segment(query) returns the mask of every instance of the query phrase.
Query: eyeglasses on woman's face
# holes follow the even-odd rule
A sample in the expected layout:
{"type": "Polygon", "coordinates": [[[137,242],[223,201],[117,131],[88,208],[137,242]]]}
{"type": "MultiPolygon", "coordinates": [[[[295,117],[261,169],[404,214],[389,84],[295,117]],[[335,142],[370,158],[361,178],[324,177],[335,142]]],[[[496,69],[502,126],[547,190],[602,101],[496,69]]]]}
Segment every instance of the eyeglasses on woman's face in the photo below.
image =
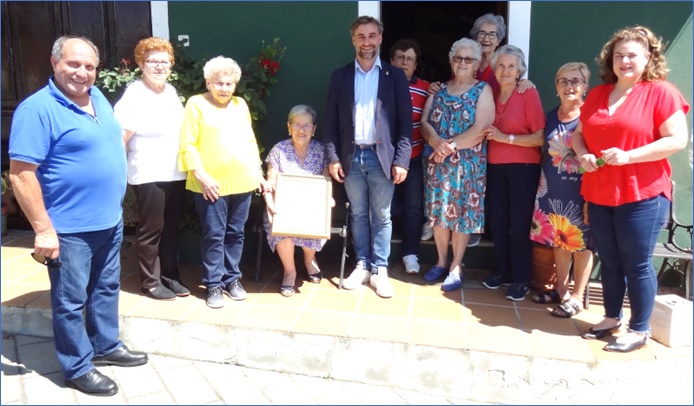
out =
{"type": "Polygon", "coordinates": [[[564,88],[570,85],[572,87],[576,87],[584,83],[584,79],[574,78],[570,80],[566,78],[561,78],[556,80],[556,84],[560,87],[564,88]]]}
{"type": "Polygon", "coordinates": [[[296,123],[295,123],[291,125],[291,126],[294,131],[298,131],[302,129],[306,132],[311,132],[314,126],[313,124],[307,124],[303,125],[296,123]]]}
{"type": "Polygon", "coordinates": [[[493,41],[497,39],[497,33],[494,31],[488,32],[481,30],[477,33],[477,35],[476,36],[478,40],[484,40],[482,39],[487,38],[492,41],[493,41]]]}
{"type": "Polygon", "coordinates": [[[146,66],[150,68],[154,68],[161,65],[164,68],[169,68],[172,62],[168,61],[156,60],[146,60],[145,62],[146,66]]]}
{"type": "Polygon", "coordinates": [[[477,60],[477,59],[469,57],[463,57],[459,56],[455,55],[457,56],[452,57],[452,61],[459,64],[463,62],[468,65],[472,64],[473,62],[477,60]]]}
{"type": "Polygon", "coordinates": [[[416,59],[415,58],[404,55],[396,55],[392,58],[396,61],[401,64],[406,63],[410,64],[414,64],[416,61],[416,59]]]}

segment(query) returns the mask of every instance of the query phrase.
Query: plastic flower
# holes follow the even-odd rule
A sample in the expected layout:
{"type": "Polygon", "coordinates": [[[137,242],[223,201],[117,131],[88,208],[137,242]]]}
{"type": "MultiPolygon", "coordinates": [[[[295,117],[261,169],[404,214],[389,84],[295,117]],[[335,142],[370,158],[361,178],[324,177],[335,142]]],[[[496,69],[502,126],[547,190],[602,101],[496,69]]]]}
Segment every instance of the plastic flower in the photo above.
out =
{"type": "Polygon", "coordinates": [[[561,248],[570,252],[580,251],[584,249],[583,232],[578,227],[571,223],[567,217],[553,213],[549,215],[549,220],[555,231],[554,242],[554,246],[561,248]]]}

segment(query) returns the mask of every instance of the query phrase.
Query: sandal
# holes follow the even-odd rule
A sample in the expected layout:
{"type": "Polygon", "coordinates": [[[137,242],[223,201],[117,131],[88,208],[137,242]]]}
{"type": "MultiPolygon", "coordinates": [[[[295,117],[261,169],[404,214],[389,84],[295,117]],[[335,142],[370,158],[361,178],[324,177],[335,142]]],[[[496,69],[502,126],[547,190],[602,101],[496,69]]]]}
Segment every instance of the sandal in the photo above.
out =
{"type": "Polygon", "coordinates": [[[280,294],[285,297],[289,297],[295,294],[295,289],[294,285],[281,285],[280,288],[280,294]]]}
{"type": "Polygon", "coordinates": [[[558,305],[551,310],[551,314],[556,317],[563,318],[570,318],[576,315],[582,311],[581,303],[575,299],[571,298],[558,305]]]}
{"type": "Polygon", "coordinates": [[[319,272],[313,274],[309,274],[308,277],[308,278],[311,283],[318,284],[321,282],[322,278],[322,274],[319,270],[319,272]]]}
{"type": "Polygon", "coordinates": [[[563,302],[556,290],[549,290],[551,291],[537,293],[532,296],[531,300],[535,303],[543,304],[554,303],[558,304],[563,302]]]}

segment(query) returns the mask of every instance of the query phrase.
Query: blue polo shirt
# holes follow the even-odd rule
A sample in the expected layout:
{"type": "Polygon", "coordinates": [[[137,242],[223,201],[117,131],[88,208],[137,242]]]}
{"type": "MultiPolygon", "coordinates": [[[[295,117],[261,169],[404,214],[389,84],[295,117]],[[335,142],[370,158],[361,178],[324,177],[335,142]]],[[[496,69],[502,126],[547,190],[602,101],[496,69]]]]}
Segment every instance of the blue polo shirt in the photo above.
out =
{"type": "Polygon", "coordinates": [[[56,87],[52,76],[47,85],[23,101],[15,111],[11,126],[9,145],[10,159],[38,165],[36,174],[42,190],[44,202],[49,216],[56,231],[61,234],[104,230],[115,226],[122,220],[122,203],[125,192],[127,177],[126,157],[122,139],[122,129],[115,117],[110,103],[97,88],[91,87],[90,94],[96,117],[91,116],[70,100],[56,87]]]}

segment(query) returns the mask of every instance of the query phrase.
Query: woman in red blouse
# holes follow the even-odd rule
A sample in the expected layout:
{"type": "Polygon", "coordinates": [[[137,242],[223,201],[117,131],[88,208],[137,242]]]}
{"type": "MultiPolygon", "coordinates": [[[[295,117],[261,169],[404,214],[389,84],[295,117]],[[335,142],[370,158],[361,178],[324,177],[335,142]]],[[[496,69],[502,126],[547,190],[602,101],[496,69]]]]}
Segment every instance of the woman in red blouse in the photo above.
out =
{"type": "Polygon", "coordinates": [[[591,91],[581,109],[580,121],[574,133],[573,146],[585,172],[582,182],[581,192],[588,204],[588,216],[602,264],[602,281],[605,313],[604,319],[583,333],[583,337],[589,339],[601,338],[620,329],[625,291],[629,294],[631,313],[627,332],[603,348],[607,351],[629,352],[644,346],[649,336],[649,321],[654,305],[657,288],[656,274],[651,261],[655,244],[666,219],[671,202],[671,169],[667,157],[686,147],[688,130],[685,117],[690,107],[676,88],[666,81],[667,71],[662,42],[646,27],[636,26],[620,30],[603,47],[599,59],[602,83],[591,91]]]}

